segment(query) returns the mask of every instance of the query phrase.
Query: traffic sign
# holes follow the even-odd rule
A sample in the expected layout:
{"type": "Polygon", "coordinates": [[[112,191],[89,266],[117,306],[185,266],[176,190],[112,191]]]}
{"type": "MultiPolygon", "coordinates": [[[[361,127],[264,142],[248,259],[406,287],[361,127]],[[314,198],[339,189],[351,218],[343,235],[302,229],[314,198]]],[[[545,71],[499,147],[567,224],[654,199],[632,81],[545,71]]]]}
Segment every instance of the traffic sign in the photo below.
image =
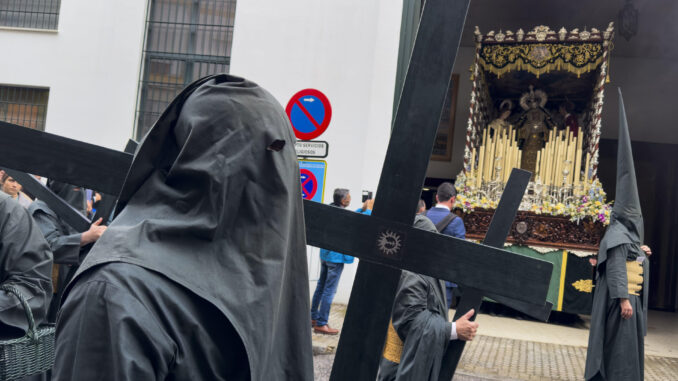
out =
{"type": "Polygon", "coordinates": [[[302,198],[305,199],[323,203],[324,183],[327,165],[325,161],[299,160],[300,173],[300,177],[302,192],[302,198]]]}
{"type": "Polygon", "coordinates": [[[300,169],[300,174],[302,189],[302,198],[311,200],[316,195],[317,189],[318,184],[314,174],[310,171],[306,169],[300,169]]]}
{"type": "Polygon", "coordinates": [[[295,144],[295,149],[298,157],[319,158],[323,158],[327,157],[328,153],[328,143],[324,141],[297,141],[295,144]]]}
{"type": "Polygon", "coordinates": [[[295,136],[301,140],[310,140],[318,137],[326,130],[329,125],[332,115],[332,111],[330,103],[327,97],[320,91],[313,89],[305,89],[296,93],[289,101],[286,108],[286,112],[294,130],[295,136]]]}

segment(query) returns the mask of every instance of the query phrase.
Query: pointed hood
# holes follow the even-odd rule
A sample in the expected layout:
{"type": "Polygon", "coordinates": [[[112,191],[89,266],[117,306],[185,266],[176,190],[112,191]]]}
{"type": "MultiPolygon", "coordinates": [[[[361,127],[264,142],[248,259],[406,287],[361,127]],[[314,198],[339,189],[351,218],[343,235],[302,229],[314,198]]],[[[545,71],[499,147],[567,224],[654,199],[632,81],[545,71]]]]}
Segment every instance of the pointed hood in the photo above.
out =
{"type": "Polygon", "coordinates": [[[171,103],[139,146],[122,189],[118,206],[119,214],[85,259],[61,300],[67,299],[69,291],[84,272],[102,263],[119,262],[131,263],[162,274],[217,307],[236,329],[246,348],[253,381],[266,380],[313,380],[312,347],[309,325],[310,302],[301,185],[292,129],[284,110],[271,94],[251,81],[226,74],[218,74],[197,81],[190,85],[171,103]]]}
{"type": "Polygon", "coordinates": [[[643,241],[644,235],[643,221],[635,173],[631,144],[621,90],[619,88],[619,129],[617,163],[616,196],[611,215],[610,224],[601,242],[598,263],[605,262],[607,250],[611,249],[622,244],[630,244],[637,248],[640,255],[644,255],[639,247],[643,241]]]}

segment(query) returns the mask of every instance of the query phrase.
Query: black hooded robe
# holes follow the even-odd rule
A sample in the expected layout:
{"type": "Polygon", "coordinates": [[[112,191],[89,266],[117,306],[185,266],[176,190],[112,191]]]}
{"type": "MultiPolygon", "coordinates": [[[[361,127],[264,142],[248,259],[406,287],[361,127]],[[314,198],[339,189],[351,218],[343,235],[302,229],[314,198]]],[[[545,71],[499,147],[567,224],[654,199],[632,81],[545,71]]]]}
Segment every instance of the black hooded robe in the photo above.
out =
{"type": "MultiPolygon", "coordinates": [[[[644,292],[648,284],[646,276],[643,287],[642,296],[630,295],[628,289],[626,261],[635,261],[638,257],[643,258],[642,250],[629,244],[623,244],[607,250],[607,258],[603,265],[598,268],[598,275],[595,288],[591,319],[591,325],[586,366],[586,380],[642,380],[644,369],[644,337],[646,333],[647,313],[647,292],[644,292]],[[633,310],[633,315],[628,319],[623,319],[620,314],[620,298],[628,298],[633,310]]],[[[648,273],[647,261],[643,260],[644,274],[648,273]]]]}
{"type": "MultiPolygon", "coordinates": [[[[26,298],[33,314],[35,322],[39,325],[45,322],[49,303],[52,296],[52,283],[50,277],[52,265],[52,255],[47,244],[27,210],[9,196],[0,191],[0,284],[16,286],[26,298]]],[[[0,291],[0,339],[23,337],[28,329],[28,322],[24,310],[17,297],[4,291],[0,291]]],[[[41,380],[46,375],[37,375],[26,378],[26,380],[41,380]]]]}
{"type": "Polygon", "coordinates": [[[305,235],[300,183],[292,130],[282,108],[269,93],[250,81],[227,75],[217,75],[194,82],[174,100],[142,142],[136,154],[117,204],[119,213],[86,258],[65,292],[57,325],[57,345],[53,379],[142,380],[180,379],[193,380],[313,380],[305,235]]]}
{"type": "Polygon", "coordinates": [[[640,247],[644,237],[644,226],[637,186],[630,139],[622,97],[619,90],[619,136],[617,162],[616,197],[609,225],[600,245],[596,270],[596,282],[591,317],[591,323],[585,371],[586,380],[635,381],[644,379],[644,337],[646,333],[649,277],[649,263],[640,247]],[[621,318],[620,300],[628,298],[633,311],[632,316],[628,319],[621,318]],[[642,265],[642,276],[631,271],[627,272],[627,266],[638,269],[642,265]],[[636,278],[629,282],[629,274],[636,278]],[[639,285],[640,291],[635,291],[639,285]]]}
{"type": "MultiPolygon", "coordinates": [[[[452,326],[448,319],[448,313],[444,281],[403,270],[401,277],[392,312],[392,326],[395,332],[403,343],[402,352],[399,363],[391,361],[386,357],[393,357],[385,353],[390,349],[388,343],[381,361],[377,381],[407,380],[418,381],[428,380],[433,381],[437,380],[441,365],[443,356],[449,342],[452,326]]],[[[417,228],[437,232],[434,224],[426,217],[417,214],[414,225],[417,228]]]]}
{"type": "Polygon", "coordinates": [[[55,292],[48,311],[48,321],[53,323],[55,322],[59,306],[59,302],[73,269],[80,263],[81,251],[81,234],[76,231],[64,222],[42,201],[36,200],[29,206],[29,210],[38,227],[43,234],[48,243],[53,254],[55,270],[58,274],[55,292]]]}

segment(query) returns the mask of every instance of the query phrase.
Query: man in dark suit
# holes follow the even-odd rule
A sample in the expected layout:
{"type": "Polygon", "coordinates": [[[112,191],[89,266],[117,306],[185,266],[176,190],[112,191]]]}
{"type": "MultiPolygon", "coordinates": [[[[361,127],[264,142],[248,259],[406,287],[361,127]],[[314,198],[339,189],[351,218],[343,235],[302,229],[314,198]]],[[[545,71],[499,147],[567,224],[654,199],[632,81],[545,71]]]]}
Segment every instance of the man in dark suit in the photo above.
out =
{"type": "MultiPolygon", "coordinates": [[[[462,219],[453,212],[453,207],[456,200],[456,190],[453,184],[449,182],[444,182],[439,186],[435,197],[437,204],[427,211],[426,216],[433,222],[440,233],[457,238],[465,239],[465,227],[462,219]]],[[[453,296],[458,296],[459,292],[457,285],[446,280],[446,288],[448,307],[452,307],[453,296]]]]}

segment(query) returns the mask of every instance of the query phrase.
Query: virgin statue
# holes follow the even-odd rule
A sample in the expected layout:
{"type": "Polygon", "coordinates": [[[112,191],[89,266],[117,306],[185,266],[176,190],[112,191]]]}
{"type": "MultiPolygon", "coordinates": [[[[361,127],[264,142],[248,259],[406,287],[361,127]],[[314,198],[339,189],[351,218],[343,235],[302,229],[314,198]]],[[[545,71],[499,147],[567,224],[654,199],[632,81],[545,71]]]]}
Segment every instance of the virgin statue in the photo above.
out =
{"type": "Polygon", "coordinates": [[[518,141],[522,151],[521,168],[530,171],[534,173],[536,166],[537,153],[543,148],[549,134],[549,130],[546,123],[547,113],[544,108],[548,99],[546,93],[540,90],[535,90],[531,84],[528,92],[524,93],[520,99],[520,105],[525,111],[520,120],[522,122],[518,131],[518,141]]]}

